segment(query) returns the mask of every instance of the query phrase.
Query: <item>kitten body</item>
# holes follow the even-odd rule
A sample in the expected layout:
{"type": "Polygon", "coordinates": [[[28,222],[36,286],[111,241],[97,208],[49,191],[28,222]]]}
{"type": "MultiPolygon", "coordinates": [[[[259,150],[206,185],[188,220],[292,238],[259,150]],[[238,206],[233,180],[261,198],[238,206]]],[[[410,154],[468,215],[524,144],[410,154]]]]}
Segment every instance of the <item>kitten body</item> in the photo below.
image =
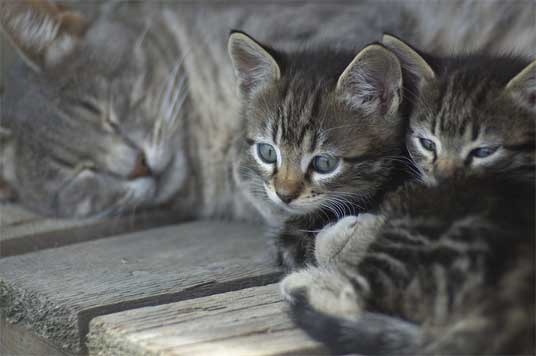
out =
{"type": "Polygon", "coordinates": [[[374,215],[368,214],[343,219],[317,236],[315,255],[319,265],[290,274],[282,283],[282,292],[291,303],[291,310],[297,323],[314,337],[323,341],[336,353],[380,354],[384,355],[407,354],[531,354],[535,352],[533,340],[535,329],[535,255],[535,192],[534,179],[536,117],[534,97],[536,65],[518,58],[474,57],[427,61],[409,46],[387,35],[383,42],[398,55],[420,90],[413,98],[414,108],[410,116],[406,145],[425,184],[409,182],[388,196],[374,215]]]}

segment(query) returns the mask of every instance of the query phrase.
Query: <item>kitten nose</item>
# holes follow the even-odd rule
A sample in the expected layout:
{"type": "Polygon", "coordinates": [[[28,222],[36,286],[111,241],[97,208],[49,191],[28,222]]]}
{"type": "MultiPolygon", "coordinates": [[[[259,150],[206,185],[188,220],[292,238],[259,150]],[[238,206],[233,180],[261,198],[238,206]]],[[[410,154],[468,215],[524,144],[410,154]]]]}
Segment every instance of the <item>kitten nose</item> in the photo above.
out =
{"type": "Polygon", "coordinates": [[[288,204],[296,198],[299,194],[295,192],[293,193],[286,192],[282,192],[276,191],[276,195],[286,204],[288,204]]]}
{"type": "Polygon", "coordinates": [[[134,179],[144,177],[151,176],[152,174],[151,170],[148,164],[144,153],[140,153],[137,158],[135,164],[134,168],[130,175],[129,174],[129,179],[134,179]]]}

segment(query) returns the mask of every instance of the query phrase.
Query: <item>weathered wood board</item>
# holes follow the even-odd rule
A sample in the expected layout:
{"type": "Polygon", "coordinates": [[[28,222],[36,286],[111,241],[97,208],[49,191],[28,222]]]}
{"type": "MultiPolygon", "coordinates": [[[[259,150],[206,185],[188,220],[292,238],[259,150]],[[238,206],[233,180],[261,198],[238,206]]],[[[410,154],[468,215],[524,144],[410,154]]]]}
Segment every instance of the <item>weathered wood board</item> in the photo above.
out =
{"type": "Polygon", "coordinates": [[[277,284],[267,286],[251,288],[158,306],[141,308],[96,318],[91,322],[88,343],[89,354],[93,356],[157,356],[186,355],[190,356],[207,355],[253,355],[257,356],[274,355],[314,355],[327,353],[319,345],[293,326],[286,313],[286,306],[281,300],[277,284]]]}
{"type": "Polygon", "coordinates": [[[4,319],[0,317],[0,355],[5,356],[69,356],[43,340],[27,331],[27,330],[21,327],[7,323],[4,319]]]}
{"type": "Polygon", "coordinates": [[[153,227],[166,225],[179,222],[180,218],[176,213],[161,211],[145,211],[134,215],[97,220],[93,219],[65,220],[44,218],[14,204],[0,204],[0,257],[11,256],[36,251],[47,248],[57,247],[124,233],[136,231],[153,227]]]}
{"type": "Polygon", "coordinates": [[[257,226],[200,221],[155,229],[20,255],[0,259],[0,306],[10,322],[25,326],[64,350],[72,352],[84,352],[83,345],[90,321],[93,317],[134,308],[177,301],[271,283],[277,280],[280,274],[273,262],[267,240],[257,226]]]}

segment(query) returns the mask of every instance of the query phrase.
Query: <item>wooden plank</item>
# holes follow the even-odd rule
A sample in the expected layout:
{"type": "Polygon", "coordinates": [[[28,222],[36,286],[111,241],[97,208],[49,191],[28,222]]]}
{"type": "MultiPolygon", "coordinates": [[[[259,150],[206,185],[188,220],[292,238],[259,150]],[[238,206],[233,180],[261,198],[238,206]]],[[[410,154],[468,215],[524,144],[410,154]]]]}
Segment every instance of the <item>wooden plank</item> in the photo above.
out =
{"type": "Polygon", "coordinates": [[[42,249],[51,248],[92,240],[122,233],[126,233],[179,222],[181,220],[174,212],[156,211],[145,211],[132,215],[98,220],[94,219],[65,220],[43,218],[15,204],[0,204],[0,257],[4,257],[37,251],[42,249]]]}
{"type": "Polygon", "coordinates": [[[9,323],[4,319],[0,317],[0,355],[5,356],[68,356],[68,355],[33,334],[28,330],[20,326],[9,323]]]}
{"type": "Polygon", "coordinates": [[[71,352],[81,352],[91,319],[96,316],[144,306],[171,302],[270,283],[278,279],[280,275],[269,252],[268,242],[257,226],[201,221],[156,229],[0,259],[0,303],[9,321],[26,325],[35,332],[61,348],[71,352]]]}
{"type": "Polygon", "coordinates": [[[281,300],[277,284],[267,286],[251,288],[190,300],[158,306],[141,308],[95,318],[91,323],[88,343],[89,355],[108,356],[157,355],[161,356],[182,355],[194,356],[199,355],[250,355],[254,356],[275,355],[305,355],[326,354],[326,350],[293,326],[286,313],[286,306],[281,300]]]}

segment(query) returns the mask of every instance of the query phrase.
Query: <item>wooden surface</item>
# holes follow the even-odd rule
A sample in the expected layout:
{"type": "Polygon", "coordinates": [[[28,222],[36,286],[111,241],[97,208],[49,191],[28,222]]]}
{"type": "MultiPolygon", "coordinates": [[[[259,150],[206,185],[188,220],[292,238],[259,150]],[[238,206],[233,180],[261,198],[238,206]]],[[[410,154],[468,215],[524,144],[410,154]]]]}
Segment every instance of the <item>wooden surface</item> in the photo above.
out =
{"type": "Polygon", "coordinates": [[[132,232],[157,226],[161,226],[179,222],[179,218],[173,212],[149,211],[126,217],[116,217],[98,221],[93,219],[67,220],[51,219],[40,217],[14,204],[0,204],[0,257],[10,256],[86,241],[114,235],[120,233],[132,232]]]}
{"type": "Polygon", "coordinates": [[[41,339],[24,328],[23,327],[7,323],[3,318],[0,318],[0,355],[5,356],[69,356],[52,345],[41,339]]]}
{"type": "Polygon", "coordinates": [[[95,356],[116,356],[157,355],[161,356],[182,355],[194,356],[203,355],[256,355],[310,355],[325,354],[325,350],[294,327],[286,314],[286,306],[281,300],[277,284],[267,286],[251,288],[190,300],[158,306],[137,309],[95,318],[91,323],[88,341],[89,354],[95,356]]]}
{"type": "Polygon", "coordinates": [[[90,321],[93,317],[134,308],[171,302],[272,283],[280,277],[269,253],[268,242],[259,228],[248,225],[218,223],[202,221],[166,227],[16,256],[0,258],[0,304],[10,322],[29,327],[35,334],[43,337],[59,347],[71,352],[82,352],[90,321]]]}

